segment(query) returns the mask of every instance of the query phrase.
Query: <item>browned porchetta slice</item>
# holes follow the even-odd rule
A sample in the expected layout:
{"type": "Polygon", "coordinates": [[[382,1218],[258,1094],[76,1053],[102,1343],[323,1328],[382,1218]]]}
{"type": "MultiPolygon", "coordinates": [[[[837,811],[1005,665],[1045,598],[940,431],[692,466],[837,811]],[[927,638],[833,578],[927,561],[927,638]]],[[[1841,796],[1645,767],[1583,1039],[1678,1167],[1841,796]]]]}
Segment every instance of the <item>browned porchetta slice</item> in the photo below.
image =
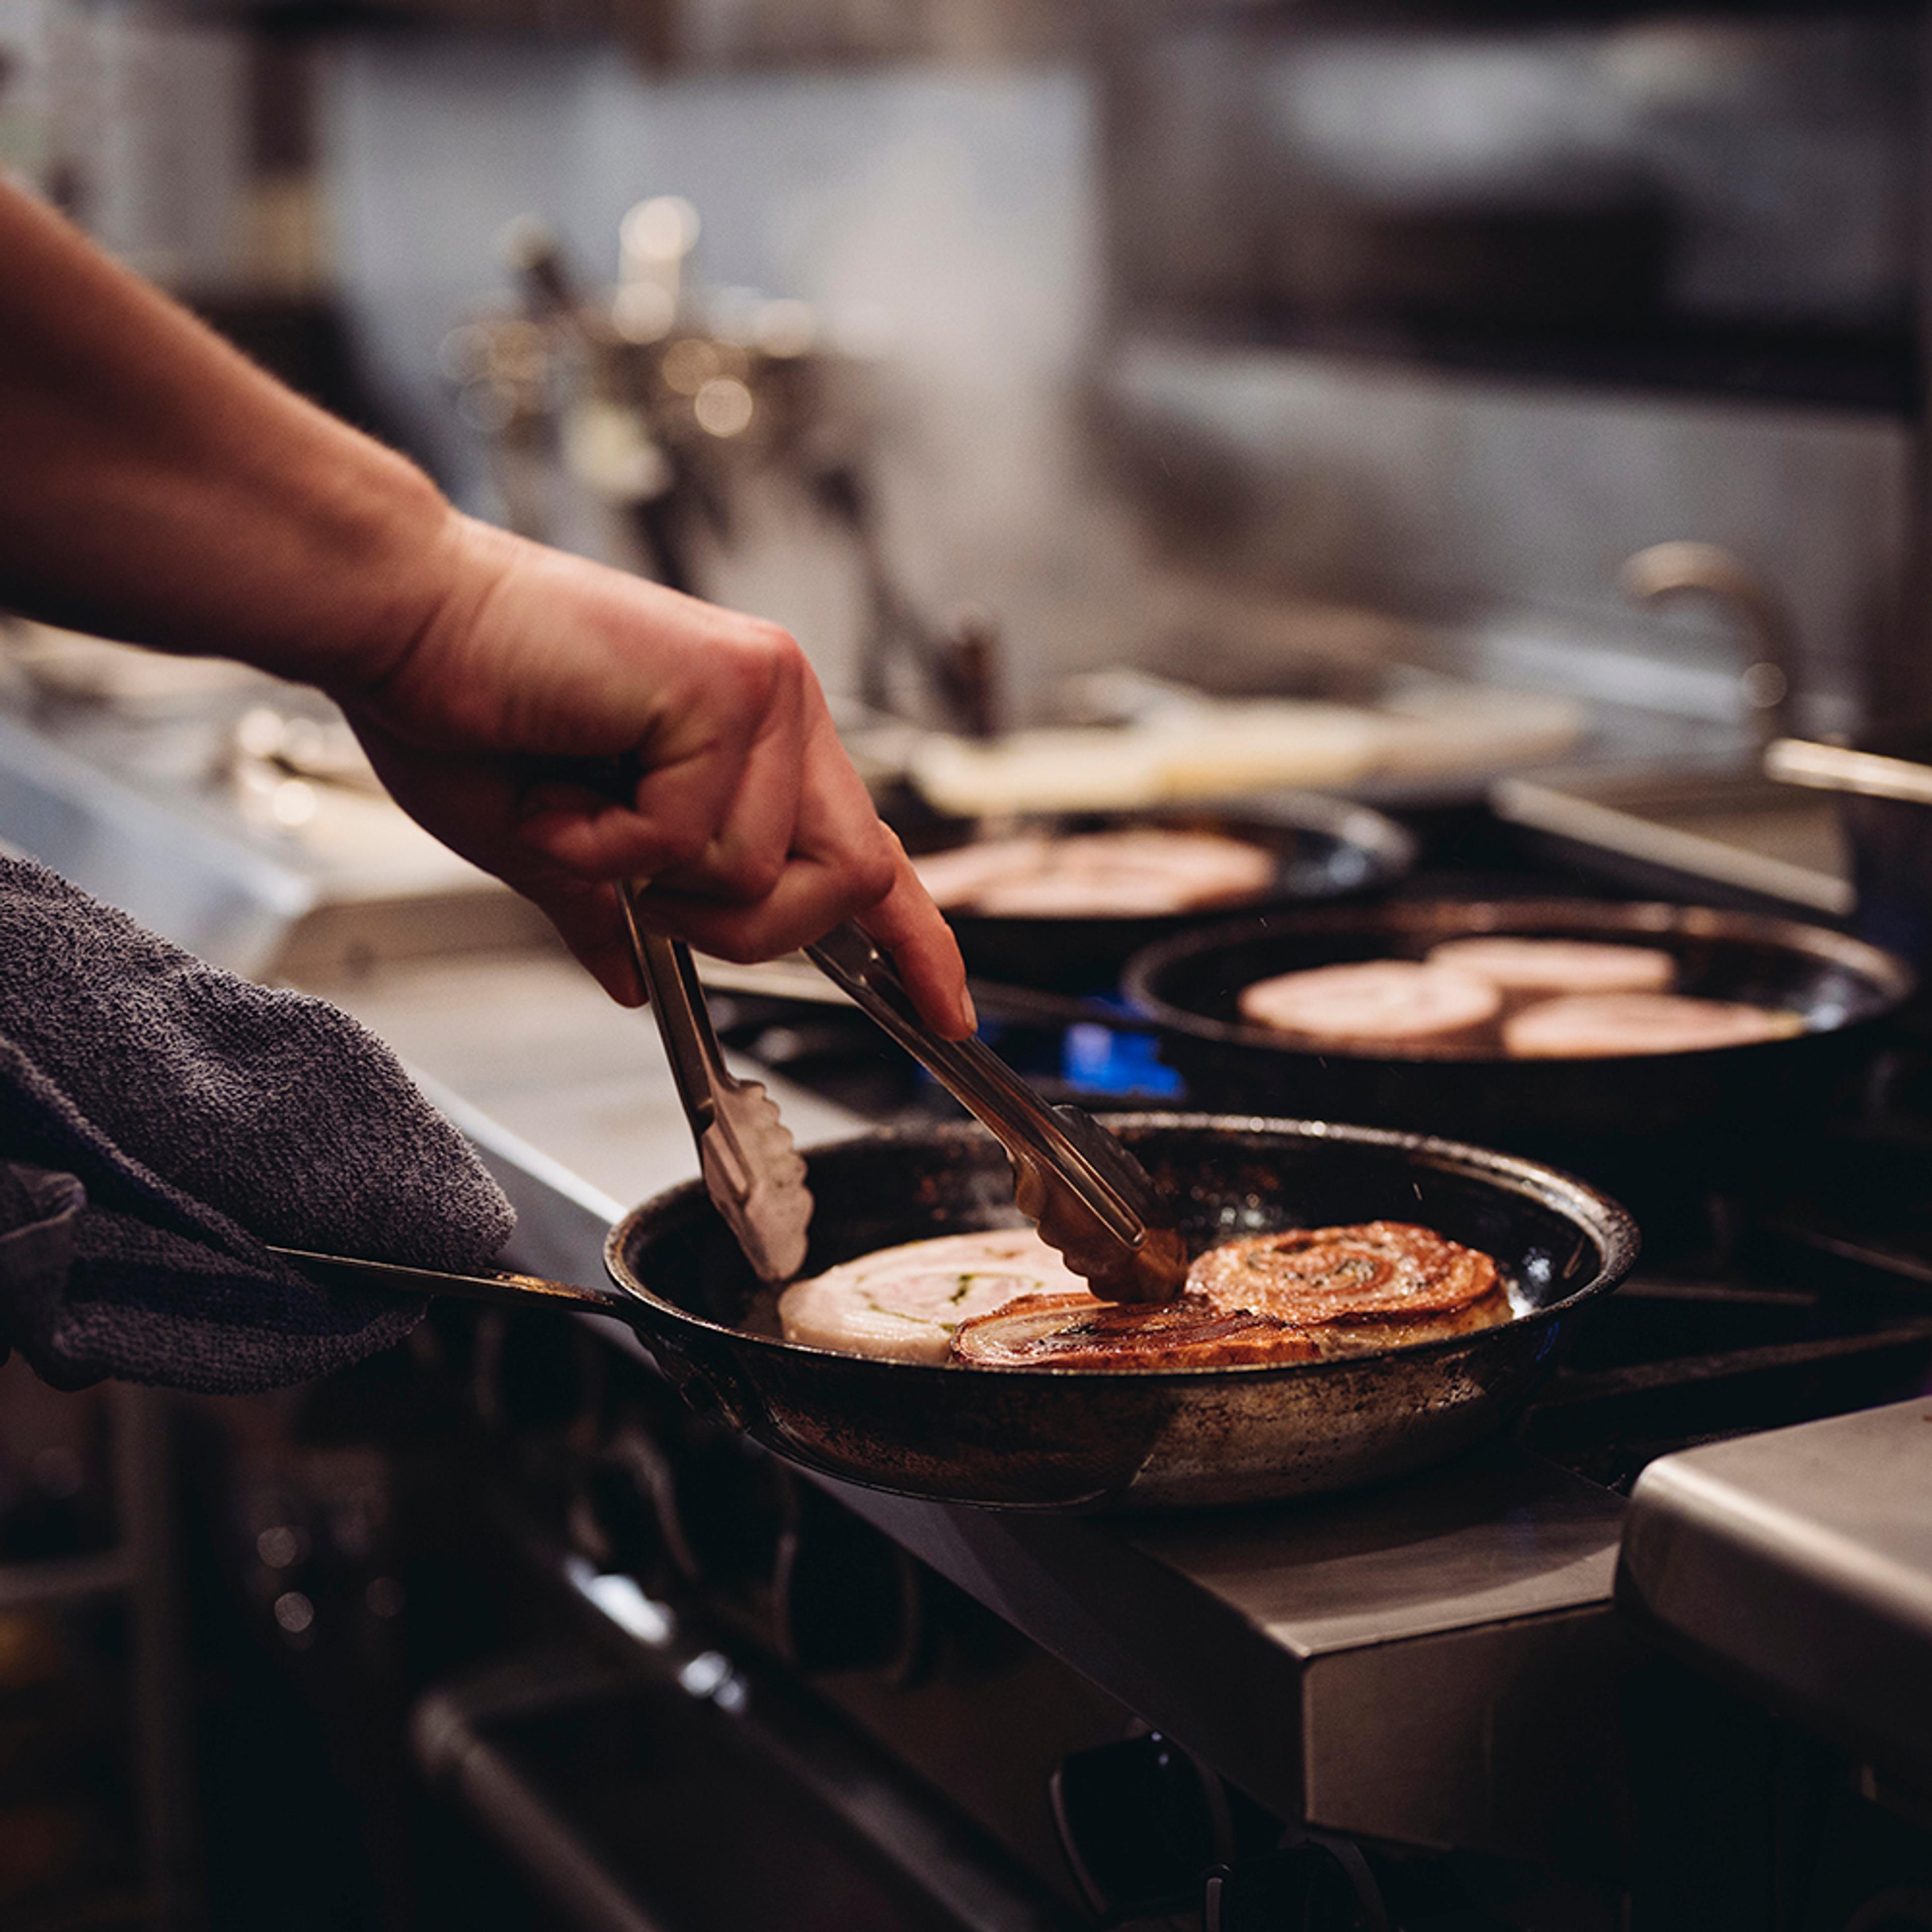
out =
{"type": "Polygon", "coordinates": [[[1790,1037],[1804,1030],[1800,1015],[1742,1004],[1664,994],[1576,994],[1531,1006],[1506,1022],[1502,1034],[1508,1052],[1520,1058],[1605,1058],[1706,1050],[1790,1037]]]}
{"type": "Polygon", "coordinates": [[[997,1312],[962,1322],[953,1337],[951,1354],[956,1362],[980,1368],[1042,1367],[1069,1370],[1154,1370],[1294,1363],[1314,1359],[1318,1352],[1310,1342],[1283,1322],[1268,1316],[1217,1307],[1206,1296],[1190,1292],[1161,1305],[1107,1304],[1082,1294],[1021,1298],[997,1312]]]}
{"type": "Polygon", "coordinates": [[[1332,965],[1282,975],[1247,986],[1239,995],[1239,1012],[1249,1022],[1297,1035],[1310,1042],[1390,1053],[1441,1049],[1472,1042],[1492,1025],[1502,1010],[1502,995],[1494,983],[1453,967],[1402,960],[1382,960],[1332,965]]]}
{"type": "Polygon", "coordinates": [[[1324,1355],[1360,1353],[1457,1334],[1507,1321],[1512,1312],[1495,1262],[1490,1256],[1413,1224],[1380,1220],[1358,1225],[1293,1230],[1240,1239],[1216,1246],[1197,1258],[1190,1273],[1188,1288],[1220,1308],[1267,1314],[1307,1334],[1324,1355]]]}
{"type": "Polygon", "coordinates": [[[1428,962],[1451,966],[1489,980],[1512,996],[1665,991],[1676,976],[1676,959],[1666,950],[1632,944],[1491,934],[1444,941],[1430,950],[1428,962]]]}

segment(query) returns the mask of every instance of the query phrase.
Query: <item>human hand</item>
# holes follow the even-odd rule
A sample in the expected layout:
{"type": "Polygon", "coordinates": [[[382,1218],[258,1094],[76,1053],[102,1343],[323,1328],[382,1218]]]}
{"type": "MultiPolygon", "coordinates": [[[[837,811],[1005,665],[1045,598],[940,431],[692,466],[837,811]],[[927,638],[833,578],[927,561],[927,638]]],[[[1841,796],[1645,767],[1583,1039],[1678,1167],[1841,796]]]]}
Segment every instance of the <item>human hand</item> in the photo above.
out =
{"type": "Polygon", "coordinates": [[[813,940],[850,916],[891,952],[927,1021],[948,1038],[969,1035],[974,1022],[957,945],[844,754],[814,674],[796,644],[779,628],[452,514],[436,560],[443,586],[429,621],[373,682],[335,694],[391,794],[434,835],[539,904],[586,967],[623,1004],[642,1003],[619,908],[618,881],[649,881],[635,904],[646,925],[728,959],[767,958],[813,940]],[[614,796],[603,773],[638,772],[628,796],[614,796]]]}

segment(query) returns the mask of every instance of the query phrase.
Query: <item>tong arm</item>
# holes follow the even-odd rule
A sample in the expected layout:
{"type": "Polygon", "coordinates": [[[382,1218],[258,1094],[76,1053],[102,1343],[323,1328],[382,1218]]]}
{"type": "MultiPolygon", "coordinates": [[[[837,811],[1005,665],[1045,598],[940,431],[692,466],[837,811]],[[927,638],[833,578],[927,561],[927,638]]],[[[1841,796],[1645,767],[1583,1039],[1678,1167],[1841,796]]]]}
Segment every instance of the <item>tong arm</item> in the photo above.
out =
{"type": "Polygon", "coordinates": [[[1076,1108],[1051,1106],[982,1042],[944,1040],[927,1028],[892,964],[861,929],[848,922],[806,949],[808,956],[871,1018],[930,1071],[1002,1143],[1015,1169],[1018,1203],[1074,1269],[1111,1299],[1157,1301],[1172,1298],[1186,1271],[1185,1248],[1148,1177],[1126,1148],[1076,1108]]]}
{"type": "Polygon", "coordinates": [[[679,1094],[694,1133],[701,1133],[719,1118],[718,1092],[740,1084],[726,1067],[688,952],[682,955],[673,941],[646,931],[637,922],[628,890],[622,895],[640,972],[656,1015],[679,1094]]]}
{"type": "Polygon", "coordinates": [[[725,1065],[689,951],[680,943],[647,932],[638,920],[628,886],[620,892],[635,964],[657,1021],[681,1102],[691,1125],[707,1190],[760,1278],[773,1284],[790,1280],[804,1264],[813,1199],[805,1183],[806,1169],[776,1106],[760,1084],[736,1079],[725,1065]]]}

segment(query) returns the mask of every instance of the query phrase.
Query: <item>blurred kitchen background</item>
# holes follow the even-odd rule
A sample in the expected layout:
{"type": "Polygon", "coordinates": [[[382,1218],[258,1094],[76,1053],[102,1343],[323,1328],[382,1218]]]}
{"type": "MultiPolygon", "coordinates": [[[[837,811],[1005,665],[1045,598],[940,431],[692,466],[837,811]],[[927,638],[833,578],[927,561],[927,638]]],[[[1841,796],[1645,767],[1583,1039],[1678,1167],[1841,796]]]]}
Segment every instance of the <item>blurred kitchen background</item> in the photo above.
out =
{"type": "MultiPolygon", "coordinates": [[[[1719,728],[1739,722],[1735,646],[1721,613],[1634,609],[1617,583],[1624,559],[1664,539],[1726,546],[1790,614],[1798,722],[1842,730],[1911,683],[1921,654],[1908,614],[1918,503],[1919,22],[1913,9],[1347,8],[719,0],[162,8],[0,0],[0,152],[123,257],[178,291],[268,363],[422,458],[464,504],[592,551],[648,561],[652,491],[671,491],[682,568],[701,589],[791,624],[835,692],[859,696],[876,608],[866,551],[910,619],[938,634],[970,603],[992,615],[1012,714],[1037,718],[1066,673],[1123,663],[1262,688],[1288,653],[1428,658],[1511,686],[1630,704],[1719,728]],[[695,213],[683,277],[719,334],[749,343],[762,325],[820,364],[785,435],[724,412],[674,478],[633,446],[554,325],[520,337],[503,325],[541,299],[507,257],[550,245],[584,295],[665,271],[620,249],[626,212],[666,196],[695,213]]],[[[631,338],[672,325],[634,304],[631,338]]]]}
{"type": "MultiPolygon", "coordinates": [[[[1828,802],[1757,784],[1760,741],[1932,715],[1924,448],[1928,146],[1922,9],[1734,4],[1666,10],[1596,0],[1369,6],[1236,0],[0,0],[0,163],[298,387],[418,458],[466,508],[784,622],[809,652],[870,777],[962,819],[1034,805],[1134,804],[1226,782],[1319,786],[1407,813],[1435,865],[1492,863],[1498,826],[1688,895],[1844,916],[1852,893],[1828,802]],[[1168,718],[1206,698],[1282,700],[1244,736],[1214,712],[1190,754],[1129,783],[1050,741],[998,763],[1000,728],[1168,718]]],[[[459,1424],[507,1442],[506,1414],[568,1422],[578,1386],[542,1354],[506,1396],[502,1334],[466,1318],[351,1387],[257,1404],[160,1406],[139,1390],[52,1400],[13,1364],[0,1379],[0,1918],[10,1925],[544,1925],[554,1922],[425,1802],[401,1766],[401,1710],[464,1647],[487,1653],[484,1544],[430,1480],[459,1424]],[[188,1484],[155,1480],[164,1426],[188,1484]]],[[[689,1170],[689,1145],[667,1097],[646,1127],[628,1067],[647,1036],[546,956],[532,916],[401,822],[314,694],[0,619],[0,835],[220,963],[344,998],[431,1074],[622,1203],[689,1170]],[[447,961],[514,958],[487,985],[447,961]]]]}

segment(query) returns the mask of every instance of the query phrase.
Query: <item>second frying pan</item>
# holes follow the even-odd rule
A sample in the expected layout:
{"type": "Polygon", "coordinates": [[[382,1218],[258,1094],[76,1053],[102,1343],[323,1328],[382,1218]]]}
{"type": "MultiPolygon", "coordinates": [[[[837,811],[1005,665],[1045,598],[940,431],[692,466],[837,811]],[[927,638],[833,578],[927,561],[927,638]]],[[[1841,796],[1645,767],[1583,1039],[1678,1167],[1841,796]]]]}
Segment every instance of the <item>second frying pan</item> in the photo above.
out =
{"type": "Polygon", "coordinates": [[[1160,1030],[1163,1056],[1184,1076],[1191,1098],[1214,1108],[1290,1112],[1442,1132],[1575,1161],[1579,1148],[1707,1130],[1744,1138],[1817,1109],[1876,1024],[1904,1004],[1916,985],[1911,968],[1895,956],[1828,928],[1780,919],[1667,904],[1557,900],[1477,902],[1435,900],[1252,917],[1188,933],[1145,950],[1129,964],[1125,984],[1130,1001],[1160,1030]],[[1243,988],[1274,975],[1346,961],[1420,957],[1442,940],[1490,933],[1632,943],[1667,950],[1676,958],[1679,991],[1798,1012],[1806,1030],[1788,1039],[1702,1052],[1574,1059],[1409,1058],[1308,1046],[1241,1020],[1236,1001],[1243,988]]]}

